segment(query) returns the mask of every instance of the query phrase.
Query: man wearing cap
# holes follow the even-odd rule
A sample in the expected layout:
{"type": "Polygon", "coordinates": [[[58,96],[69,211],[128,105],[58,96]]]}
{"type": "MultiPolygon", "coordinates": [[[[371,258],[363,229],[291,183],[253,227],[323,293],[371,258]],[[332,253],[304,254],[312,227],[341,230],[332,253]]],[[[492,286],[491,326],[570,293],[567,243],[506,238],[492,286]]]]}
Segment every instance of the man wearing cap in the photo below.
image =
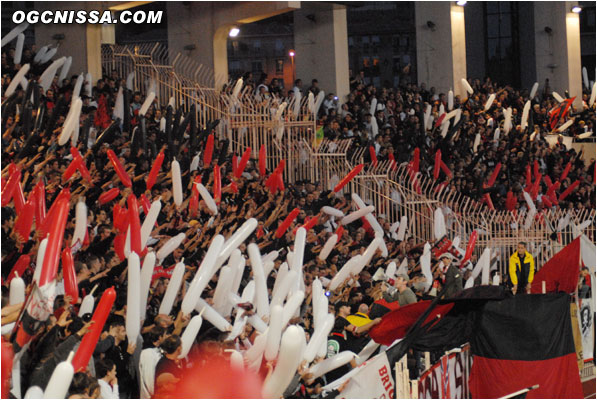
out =
{"type": "Polygon", "coordinates": [[[381,322],[381,318],[377,318],[369,322],[359,326],[352,325],[347,318],[351,313],[351,308],[348,302],[342,301],[335,304],[336,320],[333,328],[328,339],[328,358],[344,350],[356,350],[355,347],[359,345],[353,339],[361,334],[366,332],[381,322]]]}
{"type": "Polygon", "coordinates": [[[529,292],[534,276],[535,266],[533,257],[526,249],[526,242],[519,242],[517,250],[510,258],[509,263],[509,273],[510,279],[513,285],[512,291],[514,295],[518,292],[518,288],[522,288],[519,293],[525,293],[529,292]]]}
{"type": "Polygon", "coordinates": [[[453,256],[449,253],[444,253],[440,258],[441,263],[440,266],[440,270],[444,288],[446,288],[444,297],[448,298],[452,297],[457,294],[463,290],[463,277],[461,272],[458,267],[452,264],[453,256]]]}
{"type": "Polygon", "coordinates": [[[384,285],[384,289],[386,291],[383,295],[384,299],[388,302],[393,302],[397,301],[401,307],[410,304],[418,302],[416,296],[412,290],[407,286],[409,281],[409,276],[404,273],[399,273],[394,283],[394,287],[397,288],[395,292],[391,294],[387,293],[387,289],[384,285]]]}

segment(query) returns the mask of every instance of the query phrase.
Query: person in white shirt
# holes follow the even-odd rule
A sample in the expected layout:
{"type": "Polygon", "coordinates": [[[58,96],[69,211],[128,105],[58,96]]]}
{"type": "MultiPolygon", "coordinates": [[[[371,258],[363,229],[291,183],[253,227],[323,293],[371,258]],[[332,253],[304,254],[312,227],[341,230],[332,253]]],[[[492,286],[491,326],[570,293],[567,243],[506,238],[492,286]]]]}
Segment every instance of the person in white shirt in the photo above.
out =
{"type": "Polygon", "coordinates": [[[101,398],[106,399],[119,399],[119,394],[118,383],[116,375],[116,366],[112,360],[106,358],[106,359],[98,361],[96,365],[96,375],[98,378],[98,383],[100,387],[100,394],[101,398]]]}
{"type": "Polygon", "coordinates": [[[160,344],[166,338],[166,330],[159,326],[155,326],[145,335],[145,340],[151,344],[146,348],[141,351],[139,362],[139,374],[140,398],[145,399],[149,399],[154,395],[155,369],[158,362],[162,357],[162,354],[159,348],[160,344]]]}

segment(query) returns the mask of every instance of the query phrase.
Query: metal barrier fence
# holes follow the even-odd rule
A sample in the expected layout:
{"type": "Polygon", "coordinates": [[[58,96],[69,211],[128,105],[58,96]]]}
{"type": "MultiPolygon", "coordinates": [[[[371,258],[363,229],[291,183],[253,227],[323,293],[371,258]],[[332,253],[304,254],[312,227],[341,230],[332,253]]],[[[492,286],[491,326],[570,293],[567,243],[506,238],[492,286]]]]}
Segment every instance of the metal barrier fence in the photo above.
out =
{"type": "MultiPolygon", "coordinates": [[[[187,113],[194,104],[197,115],[198,126],[205,129],[211,121],[221,120],[216,129],[217,138],[230,140],[232,151],[242,154],[248,146],[252,149],[252,157],[257,158],[261,145],[265,145],[267,150],[268,169],[273,170],[283,158],[287,161],[283,177],[292,184],[299,179],[307,179],[311,178],[310,147],[315,138],[315,119],[308,105],[308,98],[304,98],[296,105],[294,100],[281,110],[282,100],[274,97],[260,103],[247,88],[236,99],[229,93],[222,93],[213,88],[214,74],[207,68],[180,53],[172,54],[164,43],[145,43],[126,45],[103,45],[102,50],[102,67],[105,75],[111,75],[113,71],[120,78],[126,78],[130,73],[134,73],[133,90],[139,92],[144,96],[153,90],[160,105],[164,106],[172,100],[176,108],[181,108],[187,113]]],[[[230,82],[228,88],[234,87],[234,82],[230,82]]]]}
{"type": "MultiPolygon", "coordinates": [[[[230,140],[231,150],[240,155],[250,146],[252,158],[257,158],[262,145],[266,147],[268,171],[273,170],[283,158],[286,162],[284,180],[292,184],[301,179],[321,183],[324,189],[330,189],[357,164],[363,161],[367,147],[351,148],[352,139],[332,140],[316,140],[316,122],[307,97],[303,97],[297,105],[294,98],[284,105],[284,99],[274,97],[259,101],[247,86],[235,99],[231,94],[235,82],[230,82],[225,93],[213,89],[214,73],[182,54],[171,54],[163,43],[146,43],[135,45],[104,45],[102,49],[102,64],[105,75],[115,71],[118,77],[124,78],[134,71],[134,89],[143,95],[154,89],[159,103],[164,106],[172,97],[176,107],[182,107],[186,113],[194,103],[199,127],[205,128],[210,121],[221,120],[216,131],[219,138],[230,140]]],[[[388,160],[375,165],[367,164],[364,169],[343,191],[357,193],[364,201],[375,205],[377,216],[391,223],[398,221],[405,214],[408,218],[408,233],[417,243],[434,240],[433,223],[434,210],[441,206],[446,218],[446,225],[449,237],[459,237],[463,248],[473,230],[479,233],[475,253],[478,257],[485,247],[492,248],[494,260],[502,274],[507,272],[509,256],[514,252],[519,241],[525,240],[536,259],[538,268],[574,238],[572,230],[566,229],[557,235],[557,240],[551,240],[553,230],[565,218],[578,225],[589,218],[592,222],[583,232],[595,241],[595,210],[544,210],[525,226],[526,212],[492,211],[477,201],[419,174],[415,178],[409,174],[405,165],[397,166],[388,160]]]]}

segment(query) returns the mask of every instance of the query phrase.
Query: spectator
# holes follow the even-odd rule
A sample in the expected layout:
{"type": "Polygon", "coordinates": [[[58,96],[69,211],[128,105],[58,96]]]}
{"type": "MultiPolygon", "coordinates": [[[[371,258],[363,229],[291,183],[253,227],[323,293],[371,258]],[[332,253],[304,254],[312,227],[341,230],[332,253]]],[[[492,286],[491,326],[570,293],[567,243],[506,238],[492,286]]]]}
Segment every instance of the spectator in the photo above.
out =
{"type": "Polygon", "coordinates": [[[526,249],[526,242],[519,242],[517,251],[510,257],[509,266],[509,274],[512,287],[512,292],[515,294],[519,293],[520,294],[529,293],[531,285],[533,281],[535,270],[535,265],[533,257],[526,249]]]}
{"type": "Polygon", "coordinates": [[[116,366],[110,359],[106,359],[98,362],[96,366],[96,375],[98,378],[98,382],[100,389],[101,398],[106,399],[119,399],[118,384],[116,366]]]}
{"type": "Polygon", "coordinates": [[[402,273],[398,275],[396,279],[394,284],[396,289],[392,295],[387,292],[384,293],[384,299],[388,302],[393,302],[397,301],[401,307],[410,304],[415,303],[417,299],[414,293],[408,286],[409,280],[410,280],[407,274],[402,273]]]}

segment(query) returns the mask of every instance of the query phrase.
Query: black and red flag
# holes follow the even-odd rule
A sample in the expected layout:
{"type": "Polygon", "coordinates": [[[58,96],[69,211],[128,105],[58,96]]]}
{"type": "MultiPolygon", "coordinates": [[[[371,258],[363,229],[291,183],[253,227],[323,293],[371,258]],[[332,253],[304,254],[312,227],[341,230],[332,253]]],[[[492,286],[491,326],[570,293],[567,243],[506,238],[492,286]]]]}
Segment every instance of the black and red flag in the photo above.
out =
{"type": "MultiPolygon", "coordinates": [[[[401,342],[386,351],[391,364],[401,359],[409,349],[422,351],[443,352],[470,343],[473,360],[469,383],[472,398],[499,398],[535,385],[540,385],[526,394],[526,398],[583,398],[583,393],[576,358],[570,314],[570,296],[566,293],[556,293],[510,296],[500,286],[481,286],[464,290],[454,298],[443,300],[434,299],[415,322],[408,318],[408,331],[401,342]],[[449,311],[442,310],[441,306],[452,306],[449,311]]],[[[383,317],[381,327],[395,319],[395,340],[404,332],[402,325],[394,316],[408,307],[404,307],[383,317]]],[[[387,330],[388,335],[379,339],[385,341],[392,339],[387,330]]],[[[371,337],[377,333],[372,328],[371,337]]]]}
{"type": "Polygon", "coordinates": [[[538,388],[528,392],[525,398],[583,398],[583,392],[577,363],[572,331],[570,311],[570,297],[564,293],[539,295],[522,295],[496,302],[488,302],[480,315],[471,338],[471,350],[474,355],[469,384],[472,398],[499,398],[530,386],[539,384],[538,388]]]}

